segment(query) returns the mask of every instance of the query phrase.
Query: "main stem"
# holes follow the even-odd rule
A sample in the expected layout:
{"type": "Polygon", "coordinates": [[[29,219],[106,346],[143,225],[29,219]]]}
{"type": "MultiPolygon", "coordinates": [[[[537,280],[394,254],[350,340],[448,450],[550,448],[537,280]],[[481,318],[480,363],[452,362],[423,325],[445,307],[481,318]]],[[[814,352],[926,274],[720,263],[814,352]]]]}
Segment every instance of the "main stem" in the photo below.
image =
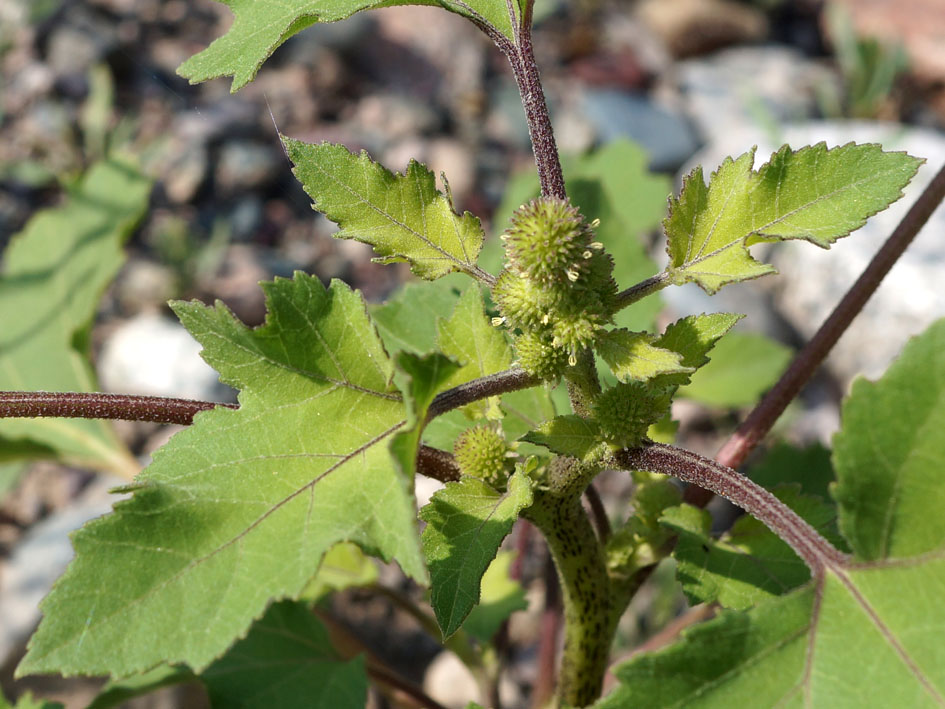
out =
{"type": "Polygon", "coordinates": [[[522,100],[531,139],[541,186],[542,196],[560,199],[567,198],[559,155],[533,49],[530,22],[523,21],[518,31],[518,42],[514,45],[500,46],[509,58],[522,100]]]}

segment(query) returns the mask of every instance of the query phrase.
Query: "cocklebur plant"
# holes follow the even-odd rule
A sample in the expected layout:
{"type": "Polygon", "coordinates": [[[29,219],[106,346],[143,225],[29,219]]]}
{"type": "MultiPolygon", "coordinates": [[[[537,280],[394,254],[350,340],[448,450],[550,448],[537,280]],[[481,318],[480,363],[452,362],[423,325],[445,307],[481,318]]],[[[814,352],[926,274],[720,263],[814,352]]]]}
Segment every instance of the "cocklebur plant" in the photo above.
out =
{"type": "MultiPolygon", "coordinates": [[[[688,176],[663,221],[669,263],[637,284],[622,283],[596,214],[584,214],[569,199],[531,47],[531,2],[443,1],[438,5],[473,20],[511,61],[533,142],[542,195],[521,205],[504,230],[505,264],[497,273],[479,264],[485,234],[477,217],[457,211],[426,168],[413,161],[402,175],[337,145],[282,139],[299,180],[318,210],[340,226],[336,236],[368,242],[384,262],[402,261],[425,282],[459,272],[470,279],[461,294],[427,283],[445,312],[431,319],[407,296],[369,311],[359,294],[337,280],[326,287],[305,273],[263,284],[269,313],[264,325],[250,330],[221,304],[176,303],[172,306],[222,380],[240,390],[238,406],[88,393],[94,384],[83,357],[92,304],[119,261],[120,243],[143,211],[148,186],[127,161],[114,158],[91,171],[66,206],[34,220],[7,251],[0,300],[7,323],[0,382],[12,388],[75,389],[72,394],[0,393],[0,439],[9,458],[45,457],[128,472],[128,459],[98,419],[121,418],[188,423],[123,490],[131,496],[74,535],[76,558],[42,605],[44,617],[17,672],[112,676],[97,704],[198,677],[216,705],[362,706],[368,680],[433,703],[373,659],[343,656],[310,606],[332,588],[375,583],[363,554],[397,562],[407,576],[430,587],[431,609],[446,644],[490,687],[500,672],[488,642],[516,601],[488,606],[483,578],[507,577],[509,558],[498,549],[519,517],[533,522],[548,543],[563,594],[564,642],[556,700],[568,706],[677,706],[681,705],[936,706],[945,703],[939,594],[945,589],[944,444],[938,435],[945,404],[945,326],[940,322],[912,342],[882,381],[855,385],[833,453],[831,500],[818,495],[795,469],[771,492],[735,471],[798,390],[945,193],[945,171],[937,176],[840,307],[715,460],[652,439],[665,433],[671,403],[741,316],[689,314],[657,333],[623,327],[623,314],[665,288],[693,281],[708,292],[774,271],[748,251],[753,244],[799,238],[827,248],[898,198],[922,161],[875,145],[784,147],[756,170],[754,150],[724,161],[706,183],[701,167],[688,176]],[[656,564],[672,555],[689,600],[727,608],[662,652],[641,655],[616,668],[620,686],[600,700],[617,622],[656,564]],[[627,471],[636,488],[627,513],[614,524],[581,504],[594,478],[605,469],[627,471]],[[698,490],[725,496],[748,513],[724,538],[712,538],[698,490]],[[417,473],[446,483],[418,513],[412,487],[417,473]],[[25,322],[21,314],[64,307],[49,295],[78,290],[64,316],[25,322]],[[52,356],[57,376],[44,383],[30,365],[52,356]],[[58,255],[62,266],[35,277],[37,266],[58,255]],[[137,192],[114,189],[121,179],[137,185],[137,192]],[[692,484],[683,496],[668,476],[692,484]]],[[[236,16],[229,32],[180,68],[193,81],[232,75],[234,91],[249,82],[275,47],[306,27],[391,3],[258,0],[228,3],[236,16]]]]}

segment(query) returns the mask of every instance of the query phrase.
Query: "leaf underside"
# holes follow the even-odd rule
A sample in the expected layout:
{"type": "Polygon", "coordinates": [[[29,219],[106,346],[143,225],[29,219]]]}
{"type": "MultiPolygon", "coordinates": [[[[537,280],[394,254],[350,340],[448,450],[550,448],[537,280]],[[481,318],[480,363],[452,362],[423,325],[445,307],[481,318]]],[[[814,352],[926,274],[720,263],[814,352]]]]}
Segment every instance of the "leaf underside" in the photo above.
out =
{"type": "MultiPolygon", "coordinates": [[[[941,599],[945,593],[945,528],[940,511],[945,500],[945,448],[941,436],[945,408],[945,321],[939,321],[907,345],[901,356],[878,382],[857,381],[843,409],[843,426],[835,441],[834,464],[839,480],[834,492],[838,503],[841,531],[855,554],[851,563],[830,566],[823,576],[790,593],[758,604],[749,612],[726,611],[716,619],[685,632],[681,641],[661,652],[641,655],[615,670],[622,684],[598,705],[602,707],[729,707],[733,705],[838,708],[872,706],[941,707],[945,702],[945,645],[940,641],[945,622],[941,599]]],[[[729,577],[739,580],[744,557],[730,565],[729,577]]],[[[714,582],[726,583],[723,563],[714,582]]]]}
{"type": "Polygon", "coordinates": [[[695,282],[710,294],[727,284],[771,273],[775,269],[752,258],[748,246],[763,241],[803,239],[825,248],[863,225],[869,217],[896,201],[923,161],[900,152],[883,152],[880,145],[852,143],[828,150],[825,143],[792,151],[785,145],[759,170],[753,171],[754,149],[735,159],[727,158],[713,175],[707,187],[700,166],[685,179],[679,197],[670,200],[670,213],[664,222],[669,258],[668,272],[675,283],[695,282]]]}
{"type": "Polygon", "coordinates": [[[218,408],[198,415],[193,425],[173,437],[139,478],[142,485],[130,500],[117,504],[113,514],[90,523],[75,535],[76,558],[42,605],[43,620],[18,671],[126,676],[164,662],[183,662],[199,672],[222,653],[275,598],[297,596],[314,575],[324,553],[339,541],[350,541],[385,559],[395,558],[409,575],[424,581],[426,574],[418,539],[412,480],[399,471],[387,450],[392,438],[405,424],[405,407],[392,381],[393,369],[356,293],[337,281],[327,291],[316,278],[297,273],[295,279],[264,284],[269,312],[265,326],[249,330],[221,304],[176,303],[175,309],[186,327],[204,346],[203,355],[226,382],[240,389],[240,410],[218,408]]]}

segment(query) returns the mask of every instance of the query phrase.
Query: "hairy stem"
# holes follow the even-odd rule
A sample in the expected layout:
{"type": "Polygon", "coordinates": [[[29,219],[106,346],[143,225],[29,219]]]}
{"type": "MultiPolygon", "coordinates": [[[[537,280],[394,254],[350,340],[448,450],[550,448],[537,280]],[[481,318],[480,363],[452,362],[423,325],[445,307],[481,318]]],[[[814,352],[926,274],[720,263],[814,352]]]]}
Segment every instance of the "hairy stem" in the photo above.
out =
{"type": "Polygon", "coordinates": [[[884,278],[940,203],[945,199],[945,167],[943,167],[929,184],[867,267],[805,347],[798,353],[789,368],[720,450],[715,459],[722,465],[735,468],[741,465],[751,451],[769,431],[788,405],[797,395],[875,291],[884,278]]]}
{"type": "Polygon", "coordinates": [[[531,34],[530,22],[523,21],[518,33],[518,42],[506,52],[514,74],[522,100],[531,139],[541,186],[542,196],[563,199],[567,197],[562,169],[538,68],[534,56],[531,34]]]}
{"type": "Polygon", "coordinates": [[[558,700],[573,707],[584,707],[594,702],[600,695],[612,637],[615,631],[617,614],[611,612],[611,591],[603,551],[579,497],[572,494],[560,495],[539,489],[535,495],[535,502],[526,515],[540,530],[546,539],[559,576],[564,607],[565,633],[564,649],[558,682],[558,700]]]}
{"type": "Polygon", "coordinates": [[[616,457],[620,466],[632,470],[641,470],[666,474],[696,485],[728,499],[766,525],[795,551],[805,562],[815,576],[821,575],[826,568],[844,565],[848,558],[835,548],[810,525],[772,494],[740,473],[715,461],[682,449],[662,444],[650,443],[635,449],[622,450],[616,457]]]}
{"type": "Polygon", "coordinates": [[[197,413],[219,406],[237,409],[236,405],[172,398],[103,393],[39,392],[5,392],[0,392],[0,418],[32,418],[49,417],[133,420],[172,424],[190,425],[197,413]]]}
{"type": "Polygon", "coordinates": [[[427,421],[454,409],[488,397],[528,388],[541,384],[541,379],[529,374],[525,370],[518,368],[513,368],[508,370],[476,379],[440,393],[435,397],[428,410],[427,421]]]}
{"type": "Polygon", "coordinates": [[[597,373],[596,366],[593,354],[590,349],[584,349],[578,355],[576,364],[567,368],[564,374],[567,384],[567,388],[570,400],[575,413],[586,418],[591,415],[593,404],[596,398],[601,392],[601,387],[597,373]]]}
{"type": "Polygon", "coordinates": [[[661,290],[671,284],[670,275],[666,272],[662,272],[618,293],[616,297],[616,306],[613,312],[616,312],[643,299],[648,296],[661,290]]]}
{"type": "Polygon", "coordinates": [[[418,450],[416,462],[416,472],[444,483],[459,480],[461,476],[460,469],[453,456],[448,452],[421,444],[418,450]]]}
{"type": "MultiPolygon", "coordinates": [[[[0,391],[0,418],[31,418],[48,417],[133,420],[172,424],[191,425],[196,414],[219,406],[236,409],[239,405],[171,398],[120,394],[70,392],[34,392],[0,391]]],[[[520,369],[515,368],[474,380],[440,393],[433,401],[428,413],[428,420],[454,409],[481,399],[537,385],[541,380],[520,369]]]]}

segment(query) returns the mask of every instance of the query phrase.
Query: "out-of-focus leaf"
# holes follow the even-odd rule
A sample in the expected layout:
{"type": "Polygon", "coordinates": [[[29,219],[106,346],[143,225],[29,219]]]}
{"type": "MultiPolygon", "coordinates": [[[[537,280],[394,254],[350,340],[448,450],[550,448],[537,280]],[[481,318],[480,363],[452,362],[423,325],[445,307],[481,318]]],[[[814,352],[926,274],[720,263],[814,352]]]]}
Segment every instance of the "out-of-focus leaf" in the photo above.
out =
{"type": "Polygon", "coordinates": [[[305,605],[297,602],[284,601],[272,605],[263,617],[254,624],[245,638],[239,641],[220,659],[207,668],[201,675],[214,706],[253,709],[362,709],[367,701],[367,678],[363,657],[343,661],[331,644],[328,632],[305,605]]]}
{"type": "Polygon", "coordinates": [[[500,551],[482,576],[480,599],[463,624],[463,628],[467,634],[475,638],[484,644],[490,642],[502,624],[514,611],[525,610],[528,606],[524,588],[509,575],[510,566],[515,558],[515,553],[500,551]]]}
{"type": "Polygon", "coordinates": [[[756,403],[760,396],[775,383],[791,358],[791,349],[760,334],[735,332],[724,337],[715,345],[709,362],[691,376],[691,382],[679,389],[679,395],[712,406],[729,407],[746,406],[756,403]]]}
{"type": "MultiPolygon", "coordinates": [[[[40,212],[13,238],[3,256],[0,288],[0,390],[93,392],[96,388],[95,376],[88,360],[88,332],[101,295],[124,261],[122,245],[147,208],[151,184],[128,159],[115,158],[94,165],[72,190],[63,205],[40,212]]],[[[108,470],[130,477],[140,468],[106,421],[84,419],[0,419],[0,461],[18,450],[24,457],[52,457],[77,466],[108,470]]]]}

